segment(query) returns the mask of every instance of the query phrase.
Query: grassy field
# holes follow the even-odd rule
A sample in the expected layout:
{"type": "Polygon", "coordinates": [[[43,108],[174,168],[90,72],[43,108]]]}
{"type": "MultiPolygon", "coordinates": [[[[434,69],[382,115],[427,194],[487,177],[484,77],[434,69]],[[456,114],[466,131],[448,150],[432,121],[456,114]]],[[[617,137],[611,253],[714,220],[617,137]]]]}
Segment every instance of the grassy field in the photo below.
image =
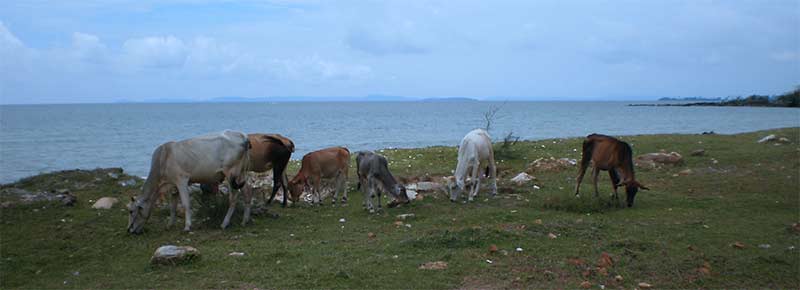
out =
{"type": "MultiPolygon", "coordinates": [[[[241,211],[237,211],[232,229],[218,230],[219,216],[211,216],[207,222],[197,222],[193,233],[183,233],[180,227],[166,229],[167,210],[155,211],[142,235],[126,234],[127,212],[120,206],[108,211],[92,210],[89,200],[112,195],[125,200],[137,190],[121,186],[107,175],[76,171],[36,176],[11,185],[34,191],[68,188],[81,199],[75,207],[64,207],[56,202],[13,205],[0,211],[0,288],[424,288],[579,288],[585,280],[590,288],[637,288],[642,281],[656,288],[799,288],[800,278],[800,232],[791,225],[800,222],[800,127],[731,135],[649,135],[620,137],[633,145],[635,155],[666,149],[684,154],[685,164],[657,169],[638,168],[637,178],[652,190],[640,192],[632,209],[610,204],[608,174],[601,174],[601,198],[595,199],[587,177],[580,198],[573,198],[575,167],[560,171],[532,173],[538,180],[520,187],[508,181],[537,157],[580,158],[580,138],[520,142],[502,151],[495,145],[500,173],[498,198],[487,198],[484,190],[475,203],[451,203],[444,195],[425,194],[423,200],[373,216],[361,209],[362,194],[355,190],[355,173],[350,178],[350,205],[343,207],[301,205],[284,209],[274,204],[268,210],[281,215],[278,219],[260,215],[248,226],[239,225],[241,211]],[[164,244],[190,245],[200,249],[202,260],[179,266],[150,266],[149,259],[155,249],[164,244]],[[793,143],[779,146],[755,142],[769,133],[788,137],[793,143]],[[421,263],[444,260],[449,266],[443,270],[419,270],[421,263]],[[396,215],[413,212],[416,216],[397,226],[396,215]],[[691,151],[705,148],[705,157],[688,156],[691,151]],[[228,256],[232,251],[245,252],[243,257],[228,256]],[[693,169],[690,175],[675,175],[684,169],[693,169]],[[611,258],[611,265],[602,259],[604,252],[611,258]],[[732,247],[738,241],[744,248],[732,247]]],[[[455,166],[456,151],[453,146],[416,149],[383,150],[395,175],[410,178],[450,175],[455,166]]],[[[200,215],[221,215],[221,211],[205,210],[200,215]]],[[[291,165],[290,176],[296,172],[297,164],[291,165]]]]}

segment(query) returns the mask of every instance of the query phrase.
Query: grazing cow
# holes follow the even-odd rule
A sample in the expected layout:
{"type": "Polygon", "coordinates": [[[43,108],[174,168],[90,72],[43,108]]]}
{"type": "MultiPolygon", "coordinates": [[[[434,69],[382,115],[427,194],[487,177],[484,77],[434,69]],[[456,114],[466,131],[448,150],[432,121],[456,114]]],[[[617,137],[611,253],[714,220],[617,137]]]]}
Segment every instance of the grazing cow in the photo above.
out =
{"type": "MultiPolygon", "coordinates": [[[[237,191],[245,185],[247,168],[249,164],[249,157],[248,152],[250,145],[246,135],[240,132],[227,131],[175,142],[167,142],[157,147],[152,156],[151,168],[140,195],[132,199],[128,207],[130,215],[127,230],[131,233],[141,233],[145,223],[149,217],[153,202],[161,193],[176,187],[185,212],[185,231],[191,231],[191,215],[189,183],[216,184],[222,182],[227,178],[232,190],[229,196],[229,208],[221,227],[225,228],[229,225],[230,218],[235,208],[237,191]]],[[[174,193],[170,201],[170,226],[174,224],[177,204],[174,193]]],[[[246,202],[243,225],[250,219],[250,203],[246,202]]],[[[245,196],[246,201],[250,201],[251,197],[245,196]]]]}
{"type": "Polygon", "coordinates": [[[484,175],[491,180],[491,195],[495,196],[497,192],[496,179],[496,168],[491,139],[487,131],[480,129],[475,129],[467,134],[461,142],[458,153],[458,163],[455,172],[456,186],[451,192],[451,201],[455,202],[459,197],[461,191],[471,184],[473,188],[468,196],[468,200],[472,201],[477,194],[480,188],[480,179],[484,175]]]}
{"type": "Polygon", "coordinates": [[[346,181],[348,173],[350,157],[350,153],[348,149],[343,147],[333,147],[312,152],[303,156],[300,170],[297,174],[289,183],[289,189],[291,196],[293,202],[298,202],[301,194],[307,189],[312,195],[312,202],[319,204],[323,202],[321,195],[321,179],[335,179],[335,187],[332,202],[335,206],[338,194],[342,193],[342,204],[346,204],[347,200],[347,194],[346,181]]]}
{"type": "Polygon", "coordinates": [[[622,186],[626,187],[627,206],[632,207],[634,203],[634,199],[639,189],[648,190],[648,188],[636,181],[632,155],[632,150],[629,144],[612,137],[598,134],[592,134],[587,136],[582,145],[582,158],[579,168],[579,174],[576,179],[577,182],[575,190],[576,197],[578,196],[581,183],[590,161],[594,164],[592,173],[595,196],[599,196],[598,189],[598,176],[600,170],[607,170],[612,182],[614,199],[618,201],[617,187],[622,186]]]}
{"type": "Polygon", "coordinates": [[[356,156],[357,170],[359,181],[356,188],[361,189],[362,185],[366,187],[364,191],[365,195],[364,202],[366,207],[370,213],[374,213],[373,199],[377,191],[378,203],[377,207],[380,211],[382,205],[381,200],[381,192],[386,191],[395,199],[388,204],[390,208],[402,203],[404,204],[409,202],[406,192],[406,188],[401,184],[399,184],[391,173],[388,168],[388,163],[385,157],[369,151],[359,151],[356,156]]]}
{"type": "MultiPolygon", "coordinates": [[[[285,170],[291,157],[291,155],[294,151],[294,143],[289,139],[279,134],[248,134],[248,138],[253,148],[249,151],[250,157],[250,165],[249,170],[255,172],[263,172],[272,169],[273,175],[273,186],[272,193],[269,199],[266,203],[270,204],[279,189],[283,189],[283,197],[282,206],[285,207],[287,203],[287,199],[288,191],[286,187],[287,181],[285,170]]],[[[244,191],[252,191],[252,187],[246,186],[244,191]]]]}

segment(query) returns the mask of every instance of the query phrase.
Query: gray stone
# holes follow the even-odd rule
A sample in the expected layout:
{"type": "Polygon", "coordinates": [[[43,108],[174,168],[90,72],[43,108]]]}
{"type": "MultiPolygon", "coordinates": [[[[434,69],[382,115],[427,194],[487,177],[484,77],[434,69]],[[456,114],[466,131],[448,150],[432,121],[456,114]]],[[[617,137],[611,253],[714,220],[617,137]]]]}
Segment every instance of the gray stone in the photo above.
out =
{"type": "Polygon", "coordinates": [[[442,185],[438,183],[434,182],[420,182],[416,183],[416,190],[421,191],[433,191],[438,190],[442,188],[442,185]]]}
{"type": "Polygon", "coordinates": [[[96,201],[92,207],[92,208],[97,209],[111,209],[115,203],[119,202],[117,198],[109,197],[102,197],[96,201]]]}
{"type": "Polygon", "coordinates": [[[200,258],[200,252],[196,248],[189,246],[182,246],[166,245],[160,247],[156,250],[151,258],[151,264],[166,265],[175,265],[187,263],[200,258]]]}
{"type": "Polygon", "coordinates": [[[757,141],[759,143],[771,142],[777,140],[777,136],[773,134],[766,136],[757,141]]]}
{"type": "Polygon", "coordinates": [[[703,149],[698,149],[693,151],[689,154],[692,156],[704,156],[705,152],[705,150],[703,149]]]}

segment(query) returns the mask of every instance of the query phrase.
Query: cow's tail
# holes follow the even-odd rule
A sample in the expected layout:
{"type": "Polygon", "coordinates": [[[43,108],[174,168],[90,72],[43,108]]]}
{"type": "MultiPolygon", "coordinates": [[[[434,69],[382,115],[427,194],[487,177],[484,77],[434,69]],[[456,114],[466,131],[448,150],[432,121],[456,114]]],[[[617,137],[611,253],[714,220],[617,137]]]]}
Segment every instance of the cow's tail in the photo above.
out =
{"type": "Polygon", "coordinates": [[[591,138],[592,136],[593,135],[589,135],[583,142],[582,147],[582,157],[581,161],[579,165],[579,169],[582,173],[587,168],[592,158],[592,154],[595,141],[591,138]]]}

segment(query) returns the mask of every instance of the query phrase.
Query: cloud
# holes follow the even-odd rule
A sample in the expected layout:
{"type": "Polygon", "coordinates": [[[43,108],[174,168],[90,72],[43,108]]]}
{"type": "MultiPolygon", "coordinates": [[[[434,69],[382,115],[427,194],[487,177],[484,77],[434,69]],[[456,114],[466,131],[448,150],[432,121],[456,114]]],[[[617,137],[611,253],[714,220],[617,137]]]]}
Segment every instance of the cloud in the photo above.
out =
{"type": "Polygon", "coordinates": [[[0,49],[5,50],[17,49],[24,46],[22,42],[12,33],[9,31],[2,21],[0,21],[0,49]]]}
{"type": "Polygon", "coordinates": [[[187,47],[182,40],[172,36],[150,36],[152,37],[134,38],[126,40],[122,46],[123,62],[137,68],[169,68],[182,67],[186,60],[188,53],[187,47]]]}
{"type": "Polygon", "coordinates": [[[97,63],[105,61],[106,55],[106,47],[97,36],[91,34],[76,32],[72,36],[72,46],[70,52],[73,56],[79,60],[88,62],[97,63]]]}

